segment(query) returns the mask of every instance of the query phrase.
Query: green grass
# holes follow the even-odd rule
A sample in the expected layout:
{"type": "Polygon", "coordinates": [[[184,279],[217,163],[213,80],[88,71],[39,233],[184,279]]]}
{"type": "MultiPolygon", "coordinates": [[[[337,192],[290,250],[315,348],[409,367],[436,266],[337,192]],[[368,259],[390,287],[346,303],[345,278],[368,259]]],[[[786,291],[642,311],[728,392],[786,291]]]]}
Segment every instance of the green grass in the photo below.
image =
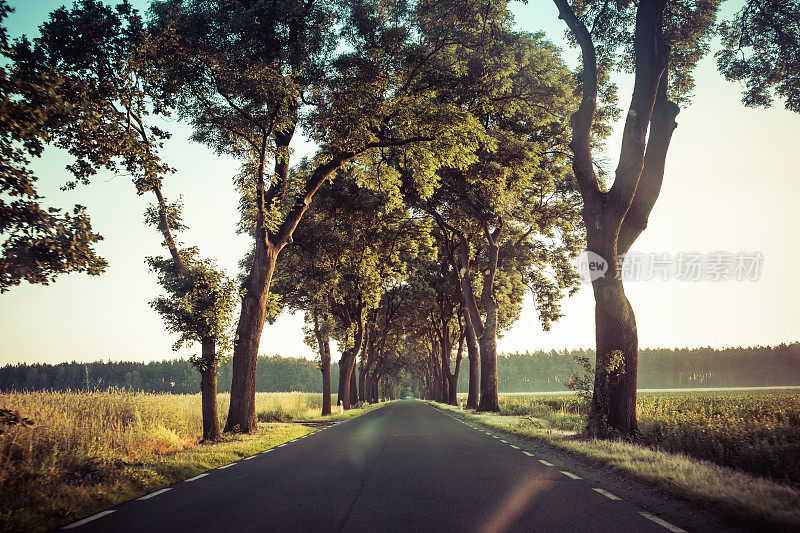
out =
{"type": "Polygon", "coordinates": [[[637,412],[642,432],[641,442],[631,443],[613,440],[583,439],[579,434],[585,419],[586,405],[575,395],[524,395],[501,396],[501,414],[480,414],[441,404],[436,405],[491,428],[540,441],[610,467],[656,486],[667,492],[711,508],[728,517],[753,526],[779,531],[797,531],[800,526],[800,492],[796,483],[788,482],[800,458],[796,450],[800,391],[789,389],[775,390],[642,393],[638,399],[637,412]],[[772,474],[774,479],[763,477],[772,474]]]}
{"type": "MultiPolygon", "coordinates": [[[[0,531],[42,531],[94,513],[100,510],[264,450],[313,431],[312,427],[296,423],[262,423],[254,435],[226,435],[223,442],[201,446],[202,420],[199,395],[135,394],[111,391],[56,393],[43,392],[0,394],[0,408],[13,410],[34,422],[33,426],[16,425],[0,427],[0,531]]],[[[361,414],[377,406],[366,406],[331,416],[320,417],[321,396],[301,393],[258,393],[256,400],[256,411],[260,418],[276,419],[276,412],[285,421],[332,422],[361,414]]],[[[220,415],[227,414],[229,395],[219,395],[220,415]]]]}

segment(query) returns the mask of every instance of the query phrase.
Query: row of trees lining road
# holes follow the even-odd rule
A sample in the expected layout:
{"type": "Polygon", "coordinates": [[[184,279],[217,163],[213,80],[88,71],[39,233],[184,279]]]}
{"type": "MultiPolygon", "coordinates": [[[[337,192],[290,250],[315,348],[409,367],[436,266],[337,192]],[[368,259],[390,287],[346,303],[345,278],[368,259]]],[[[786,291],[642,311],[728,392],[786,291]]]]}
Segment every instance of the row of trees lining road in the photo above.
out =
{"type": "MultiPolygon", "coordinates": [[[[770,347],[692,348],[647,348],[639,350],[639,389],[674,389],[679,388],[800,386],[800,343],[770,347]]],[[[109,362],[42,364],[19,364],[0,367],[0,391],[89,390],[112,388],[151,392],[183,394],[197,393],[201,380],[188,359],[145,363],[125,362],[109,362]]],[[[500,393],[565,391],[570,378],[582,370],[574,359],[585,357],[594,362],[594,350],[563,350],[559,351],[499,354],[497,362],[500,393]]],[[[259,356],[256,385],[257,392],[323,392],[318,362],[303,358],[271,357],[259,356]]],[[[407,372],[382,369],[384,396],[388,396],[391,388],[398,394],[402,390],[421,396],[428,393],[424,379],[418,380],[407,372]]],[[[220,392],[228,392],[232,370],[229,359],[219,363],[220,392]]],[[[457,394],[468,394],[470,382],[468,372],[461,372],[457,385],[457,394]]],[[[331,368],[331,388],[337,391],[339,370],[335,362],[331,368]]],[[[364,375],[359,367],[359,384],[364,375]]],[[[390,345],[393,339],[387,339],[383,346],[390,345]]],[[[373,391],[379,383],[372,381],[373,391]]],[[[379,327],[385,325],[380,316],[379,327]]]]}
{"type": "MultiPolygon", "coordinates": [[[[225,431],[254,432],[258,352],[263,325],[285,309],[306,313],[306,341],[318,351],[326,400],[322,411],[330,412],[331,339],[340,345],[338,397],[346,408],[359,401],[375,401],[411,380],[431,398],[454,403],[463,355],[469,359],[468,406],[487,411],[499,410],[496,336],[516,321],[527,289],[531,291],[543,328],[560,316],[560,299],[578,288],[573,261],[584,245],[608,263],[606,275],[592,281],[596,305],[597,361],[588,433],[598,436],[634,435],[639,348],[634,313],[617,276],[625,254],[641,232],[658,197],[679,104],[688,103],[694,65],[706,53],[721,0],[554,1],[583,60],[575,73],[561,61],[559,50],[538,35],[515,31],[505,2],[426,0],[399,3],[377,0],[303,2],[166,0],[152,1],[147,22],[126,0],[112,9],[99,0],[79,0],[52,13],[33,42],[24,37],[11,44],[3,28],[0,43],[7,64],[0,73],[4,119],[2,193],[3,262],[0,277],[4,289],[24,279],[44,284],[65,271],[101,272],[106,264],[91,249],[98,239],[79,205],[72,216],[43,209],[26,164],[50,143],[73,156],[67,188],[88,184],[100,170],[131,174],[137,194],[153,193],[157,200],[144,219],[159,230],[170,256],[147,258],[166,294],[152,303],[181,342],[200,342],[202,354],[192,361],[201,374],[205,440],[220,438],[216,411],[217,367],[229,344],[232,349],[231,401],[225,431]],[[241,232],[253,237],[252,251],[243,259],[239,287],[196,249],[176,240],[183,227],[179,204],[165,201],[162,183],[173,170],[158,154],[169,134],[162,119],[175,115],[193,126],[192,139],[240,162],[241,232]],[[614,182],[609,188],[595,156],[618,114],[613,72],[632,70],[635,81],[614,182]],[[292,152],[302,135],[317,143],[315,155],[294,162],[292,152]],[[241,302],[235,333],[227,334],[233,306],[241,302]]],[[[797,111],[799,17],[797,0],[749,1],[722,29],[724,48],[716,58],[728,78],[747,81],[746,105],[770,105],[773,90],[797,111]]],[[[0,18],[10,9],[0,0],[0,18]]]]}

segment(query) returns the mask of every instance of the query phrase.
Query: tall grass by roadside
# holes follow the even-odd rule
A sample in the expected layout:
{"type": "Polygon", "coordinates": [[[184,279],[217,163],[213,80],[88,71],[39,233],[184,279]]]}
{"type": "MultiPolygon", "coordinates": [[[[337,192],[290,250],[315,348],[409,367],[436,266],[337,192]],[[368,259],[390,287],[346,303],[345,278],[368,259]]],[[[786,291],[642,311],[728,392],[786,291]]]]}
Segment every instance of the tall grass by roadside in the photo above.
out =
{"type": "MultiPolygon", "coordinates": [[[[0,423],[0,530],[41,530],[92,512],[267,448],[312,431],[301,424],[264,423],[256,435],[226,436],[224,442],[208,446],[198,444],[202,433],[201,396],[120,392],[114,390],[99,392],[33,392],[0,394],[0,407],[32,421],[33,425],[0,423]]],[[[272,421],[305,420],[333,420],[353,416],[364,411],[356,409],[343,415],[320,417],[321,395],[298,393],[257,393],[256,411],[260,419],[272,421]]],[[[219,396],[219,410],[224,419],[229,403],[229,394],[219,396]]]]}
{"type": "MultiPolygon", "coordinates": [[[[800,484],[800,389],[753,390],[739,391],[732,389],[728,391],[682,392],[654,392],[640,393],[637,402],[637,414],[640,432],[638,442],[660,450],[684,454],[784,482],[800,484]]],[[[576,395],[528,396],[515,395],[501,397],[501,414],[528,416],[531,422],[542,427],[574,432],[581,431],[589,406],[576,395]]]]}

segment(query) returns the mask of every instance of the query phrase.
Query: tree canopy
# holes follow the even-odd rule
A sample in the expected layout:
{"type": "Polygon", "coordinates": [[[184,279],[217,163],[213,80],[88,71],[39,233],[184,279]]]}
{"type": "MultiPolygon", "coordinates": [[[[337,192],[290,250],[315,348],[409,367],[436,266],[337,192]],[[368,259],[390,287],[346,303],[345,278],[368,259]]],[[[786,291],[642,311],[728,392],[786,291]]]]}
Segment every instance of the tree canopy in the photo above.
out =
{"type": "Polygon", "coordinates": [[[83,206],[75,205],[70,213],[45,205],[44,198],[37,190],[37,177],[30,167],[31,159],[41,156],[46,144],[52,141],[54,132],[60,131],[74,110],[61,94],[65,81],[58,73],[50,70],[37,71],[28,67],[28,42],[23,39],[16,43],[11,43],[3,21],[12,11],[5,0],[0,0],[0,120],[0,195],[0,235],[3,239],[0,249],[0,293],[24,281],[36,284],[48,284],[61,274],[72,272],[84,272],[94,276],[102,273],[108,263],[95,252],[94,245],[103,238],[93,231],[90,219],[83,206]]]}

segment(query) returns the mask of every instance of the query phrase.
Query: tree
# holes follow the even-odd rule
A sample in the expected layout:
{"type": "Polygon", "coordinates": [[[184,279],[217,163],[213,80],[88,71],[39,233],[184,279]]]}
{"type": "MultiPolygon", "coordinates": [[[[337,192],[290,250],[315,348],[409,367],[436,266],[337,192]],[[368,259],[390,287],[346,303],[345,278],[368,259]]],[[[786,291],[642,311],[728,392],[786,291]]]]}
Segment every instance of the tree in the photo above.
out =
{"type": "MultiPolygon", "coordinates": [[[[340,360],[339,399],[347,410],[358,398],[358,389],[352,386],[357,357],[368,344],[369,328],[367,316],[378,304],[386,288],[395,285],[402,277],[409,261],[413,259],[424,241],[424,229],[407,217],[405,206],[397,197],[361,186],[357,183],[360,173],[351,165],[340,170],[334,180],[320,188],[316,202],[295,232],[292,245],[288,246],[276,270],[273,293],[288,307],[304,310],[312,315],[316,312],[318,321],[333,316],[339,324],[331,332],[344,348],[340,360]]],[[[362,357],[367,369],[373,364],[362,357]]]]}
{"type": "Polygon", "coordinates": [[[716,53],[718,67],[728,80],[747,83],[743,93],[743,104],[749,107],[769,107],[773,100],[773,93],[785,99],[785,109],[800,113],[800,0],[748,0],[732,21],[723,22],[720,26],[723,49],[716,53]]]}
{"type": "Polygon", "coordinates": [[[186,342],[201,342],[202,356],[191,360],[200,372],[204,422],[204,442],[220,439],[216,400],[218,352],[226,346],[225,328],[230,319],[230,306],[236,294],[233,285],[210,261],[199,258],[197,248],[180,248],[172,233],[183,230],[179,203],[167,204],[162,191],[162,178],[173,170],[160,159],[158,152],[169,134],[153,123],[151,115],[169,117],[173,96],[156,83],[161,73],[146,55],[148,37],[140,14],[125,0],[112,9],[98,0],[78,0],[70,10],[65,7],[55,10],[40,28],[40,36],[24,49],[26,66],[34,72],[56,72],[61,78],[56,93],[71,107],[69,119],[53,132],[53,144],[66,150],[77,159],[69,168],[75,178],[68,186],[86,183],[102,168],[115,173],[123,168],[132,176],[137,194],[153,193],[157,202],[146,214],[146,222],[157,227],[170,254],[170,258],[150,257],[147,261],[171,297],[154,300],[153,307],[164,317],[168,329],[181,334],[175,348],[186,342]]]}
{"type": "Polygon", "coordinates": [[[216,266],[213,261],[199,258],[197,248],[178,249],[171,232],[185,229],[180,220],[179,204],[167,205],[161,204],[149,209],[146,215],[147,223],[157,227],[165,238],[165,245],[171,253],[171,257],[148,257],[147,262],[152,270],[158,274],[160,284],[169,296],[160,296],[151,302],[152,307],[162,316],[169,331],[180,335],[173,348],[178,350],[182,345],[197,342],[201,343],[201,357],[191,357],[190,362],[201,374],[201,396],[203,419],[203,442],[215,442],[221,439],[217,402],[217,368],[222,356],[229,348],[229,336],[227,331],[237,299],[238,288],[235,282],[229,279],[216,266]]]}
{"type": "Polygon", "coordinates": [[[674,100],[685,101],[692,86],[691,69],[707,48],[709,29],[713,24],[719,1],[640,0],[638,4],[582,1],[553,0],[573,39],[580,47],[583,65],[581,74],[582,96],[580,107],[571,117],[572,137],[570,148],[574,156],[572,166],[583,201],[583,215],[588,250],[603,259],[608,267],[604,274],[593,279],[592,284],[596,305],[596,371],[588,432],[601,437],[613,432],[629,436],[636,433],[636,399],[638,356],[638,339],[634,312],[625,294],[619,273],[624,256],[642,231],[660,191],[668,149],[679,109],[674,100]],[[635,72],[634,88],[624,127],[620,157],[613,185],[606,190],[594,170],[592,129],[595,121],[600,83],[607,75],[616,58],[635,72]],[[622,46],[621,57],[614,56],[622,46]]]}
{"type": "Polygon", "coordinates": [[[108,263],[96,254],[94,245],[103,238],[93,231],[89,217],[84,207],[75,204],[71,214],[42,205],[43,198],[37,191],[36,184],[37,178],[29,167],[30,158],[41,156],[46,144],[51,138],[52,129],[60,127],[70,114],[70,106],[57,94],[62,82],[57,73],[49,71],[34,71],[27,66],[28,43],[24,39],[15,45],[10,43],[7,31],[1,22],[13,11],[4,0],[0,0],[0,121],[0,232],[3,238],[0,254],[0,293],[24,281],[47,285],[59,275],[70,272],[83,272],[96,276],[104,271],[108,263]]]}
{"type": "Polygon", "coordinates": [[[480,400],[476,408],[483,411],[499,411],[496,341],[497,333],[517,318],[526,285],[531,288],[543,327],[559,316],[558,303],[564,290],[575,286],[576,277],[569,260],[576,256],[582,236],[565,152],[567,131],[562,120],[574,107],[570,75],[553,46],[534,35],[508,32],[496,34],[493,42],[477,58],[492,57],[490,76],[496,89],[479,102],[468,102],[477,119],[485,126],[489,141],[477,151],[477,163],[460,168],[440,169],[441,184],[425,207],[453,244],[449,248],[453,271],[458,274],[466,317],[465,324],[468,350],[473,352],[476,339],[480,350],[480,400]],[[480,266],[480,279],[473,279],[474,265],[480,266]],[[480,290],[480,301],[475,295],[475,289],[480,290]]]}
{"type": "MultiPolygon", "coordinates": [[[[255,243],[234,344],[232,393],[226,430],[248,432],[255,430],[255,376],[257,353],[269,301],[269,289],[279,253],[293,240],[293,234],[321,185],[348,161],[379,155],[382,149],[396,148],[415,170],[415,181],[424,191],[435,178],[436,167],[470,161],[480,130],[472,116],[437,95],[436,70],[448,59],[454,42],[472,39],[478,31],[490,32],[495,19],[485,19],[482,6],[457,2],[425,1],[414,3],[352,0],[340,6],[327,2],[193,2],[165,1],[154,4],[155,28],[162,36],[152,53],[173,70],[165,85],[180,89],[179,109],[196,127],[195,139],[251,164],[250,180],[256,194],[255,243]],[[289,182],[290,145],[298,127],[321,147],[317,157],[289,182]],[[270,178],[265,171],[269,157],[276,163],[270,178]]],[[[356,323],[362,322],[358,312],[348,318],[356,323]]],[[[492,18],[506,12],[491,9],[492,18]]],[[[395,176],[383,176],[391,183],[395,176]]]]}

